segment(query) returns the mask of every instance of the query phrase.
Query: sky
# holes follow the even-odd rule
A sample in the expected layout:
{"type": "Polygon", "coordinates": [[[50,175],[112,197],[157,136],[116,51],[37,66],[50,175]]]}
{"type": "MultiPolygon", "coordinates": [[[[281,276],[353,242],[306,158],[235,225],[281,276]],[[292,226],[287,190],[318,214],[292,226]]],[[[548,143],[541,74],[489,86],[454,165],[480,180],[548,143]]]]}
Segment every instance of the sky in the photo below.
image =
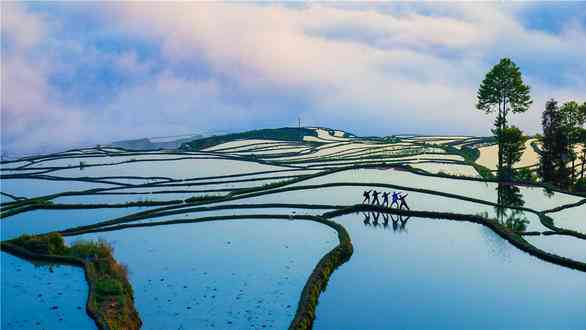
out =
{"type": "Polygon", "coordinates": [[[529,134],[539,133],[541,112],[547,99],[586,101],[586,2],[460,3],[380,3],[224,3],[202,2],[152,3],[127,1],[118,3],[66,2],[1,2],[1,146],[3,154],[45,152],[124,139],[206,132],[227,132],[261,128],[295,126],[299,116],[304,126],[322,126],[346,130],[359,135],[418,134],[489,135],[494,118],[475,109],[476,91],[486,72],[503,57],[509,57],[519,66],[535,100],[528,113],[512,115],[511,121],[529,134]]]}

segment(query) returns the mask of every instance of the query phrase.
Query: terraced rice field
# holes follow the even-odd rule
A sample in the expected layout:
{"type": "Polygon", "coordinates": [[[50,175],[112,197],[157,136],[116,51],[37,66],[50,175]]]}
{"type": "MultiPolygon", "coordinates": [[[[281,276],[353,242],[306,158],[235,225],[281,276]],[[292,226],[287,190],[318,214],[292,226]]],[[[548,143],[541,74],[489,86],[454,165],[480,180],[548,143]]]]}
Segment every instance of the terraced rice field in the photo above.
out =
{"type": "MultiPolygon", "coordinates": [[[[1,174],[2,302],[1,329],[89,329],[97,327],[84,308],[89,289],[79,268],[53,262],[32,262],[7,253],[4,246],[17,237],[58,232],[67,242],[105,240],[114,248],[114,259],[127,266],[135,304],[143,329],[388,329],[501,328],[583,329],[586,324],[583,298],[586,294],[586,198],[533,186],[502,185],[481,176],[482,167],[496,169],[495,146],[482,146],[482,138],[462,136],[403,136],[390,138],[361,138],[340,130],[312,128],[316,134],[303,136],[298,140],[238,139],[196,150],[135,151],[112,147],[78,149],[2,162],[1,174]],[[363,203],[363,191],[407,193],[408,209],[363,203]],[[470,159],[469,153],[478,148],[479,159],[470,159]]],[[[519,167],[535,167],[538,158],[529,141],[519,167]]]]}

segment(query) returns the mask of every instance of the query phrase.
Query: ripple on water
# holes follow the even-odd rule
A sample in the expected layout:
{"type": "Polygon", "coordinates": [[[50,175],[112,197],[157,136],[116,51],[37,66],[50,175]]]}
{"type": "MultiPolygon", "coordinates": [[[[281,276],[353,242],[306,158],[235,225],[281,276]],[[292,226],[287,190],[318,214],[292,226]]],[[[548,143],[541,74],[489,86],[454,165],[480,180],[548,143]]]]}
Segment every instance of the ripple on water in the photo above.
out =
{"type": "Polygon", "coordinates": [[[583,300],[586,293],[586,277],[582,272],[547,263],[521,251],[480,225],[453,221],[410,218],[402,231],[382,227],[364,226],[361,215],[349,215],[335,219],[348,228],[354,247],[354,254],[349,262],[338,269],[333,275],[326,290],[320,298],[314,329],[578,329],[582,329],[586,323],[583,300]]]}
{"type": "Polygon", "coordinates": [[[174,328],[195,329],[238,329],[261,328],[283,329],[287,328],[295,312],[299,297],[307,278],[321,257],[339,243],[334,229],[314,222],[299,220],[230,220],[214,222],[139,228],[71,237],[66,240],[103,238],[113,243],[115,256],[118,261],[128,265],[130,282],[134,287],[136,306],[144,323],[143,329],[163,329],[174,328]]]}
{"type": "Polygon", "coordinates": [[[5,330],[14,329],[97,329],[93,320],[86,314],[85,307],[88,292],[88,288],[83,269],[76,267],[35,263],[35,264],[3,252],[1,252],[1,302],[2,308],[1,329],[5,330]]]}

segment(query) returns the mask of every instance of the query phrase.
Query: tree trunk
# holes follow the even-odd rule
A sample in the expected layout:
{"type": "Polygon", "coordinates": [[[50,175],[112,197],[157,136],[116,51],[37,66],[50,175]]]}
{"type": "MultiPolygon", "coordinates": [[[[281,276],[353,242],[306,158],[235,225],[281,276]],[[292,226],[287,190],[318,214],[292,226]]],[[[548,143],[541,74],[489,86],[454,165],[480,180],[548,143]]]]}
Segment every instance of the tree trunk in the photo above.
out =
{"type": "Polygon", "coordinates": [[[576,157],[572,157],[572,184],[574,184],[576,182],[575,171],[574,169],[576,165],[576,157]]]}
{"type": "Polygon", "coordinates": [[[502,137],[503,115],[504,110],[503,105],[499,102],[499,111],[497,119],[497,135],[498,149],[499,147],[498,154],[498,162],[497,175],[499,180],[502,180],[503,172],[503,158],[502,137]]]}
{"type": "Polygon", "coordinates": [[[582,168],[580,170],[580,179],[584,179],[584,162],[586,162],[586,146],[582,146],[582,168]]]}

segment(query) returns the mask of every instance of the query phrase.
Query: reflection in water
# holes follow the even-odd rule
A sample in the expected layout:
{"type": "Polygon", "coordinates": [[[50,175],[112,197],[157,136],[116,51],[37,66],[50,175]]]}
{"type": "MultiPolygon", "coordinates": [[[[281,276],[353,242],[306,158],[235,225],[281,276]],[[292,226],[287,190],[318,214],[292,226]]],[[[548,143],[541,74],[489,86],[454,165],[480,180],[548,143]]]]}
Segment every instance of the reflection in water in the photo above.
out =
{"type": "Polygon", "coordinates": [[[85,312],[85,307],[88,291],[83,269],[78,267],[40,262],[31,262],[1,251],[0,258],[1,262],[0,283],[0,303],[2,313],[0,319],[0,329],[6,330],[19,329],[97,329],[95,323],[85,312]]]}
{"type": "Polygon", "coordinates": [[[365,226],[380,227],[384,229],[389,229],[389,224],[394,232],[406,232],[406,225],[411,216],[396,215],[378,212],[361,212],[364,218],[363,222],[365,226]]]}
{"type": "Polygon", "coordinates": [[[545,197],[546,195],[546,197],[551,199],[554,195],[555,194],[553,190],[551,188],[547,187],[546,186],[543,190],[544,194],[545,197]]]}
{"type": "Polygon", "coordinates": [[[497,205],[495,208],[497,216],[497,221],[512,230],[521,232],[526,230],[527,225],[529,222],[525,216],[523,211],[518,209],[510,209],[510,207],[522,207],[525,203],[523,199],[523,196],[518,187],[510,184],[498,184],[497,191],[497,205]]]}
{"type": "Polygon", "coordinates": [[[336,270],[319,300],[314,329],[505,329],[584,329],[585,319],[583,298],[586,293],[586,280],[584,273],[549,264],[514,247],[489,228],[472,223],[453,221],[436,221],[413,217],[409,220],[408,234],[394,234],[391,238],[386,230],[366,230],[362,222],[363,214],[344,216],[336,219],[346,227],[352,239],[354,253],[351,260],[336,270]],[[369,312],[360,312],[366,305],[369,312]]]}

